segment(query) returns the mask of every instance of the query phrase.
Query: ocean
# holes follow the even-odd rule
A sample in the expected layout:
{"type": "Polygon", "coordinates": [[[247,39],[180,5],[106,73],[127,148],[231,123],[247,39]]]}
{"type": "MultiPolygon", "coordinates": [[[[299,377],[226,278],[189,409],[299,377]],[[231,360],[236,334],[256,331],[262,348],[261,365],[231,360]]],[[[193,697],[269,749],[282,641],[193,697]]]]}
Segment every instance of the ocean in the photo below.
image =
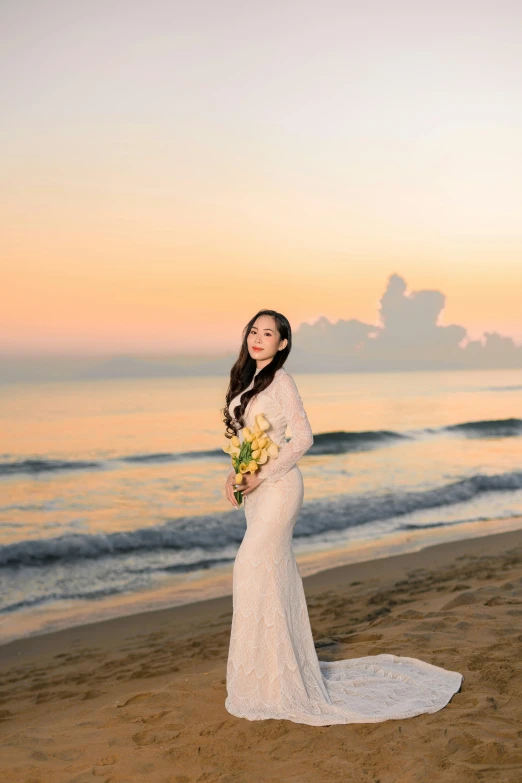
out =
{"type": "MultiPolygon", "coordinates": [[[[232,564],[245,531],[244,510],[234,510],[224,496],[224,483],[231,461],[221,448],[226,441],[220,413],[228,380],[223,376],[0,385],[0,643],[112,617],[198,601],[232,593],[232,564]]],[[[304,503],[294,531],[293,547],[302,576],[330,567],[419,549],[432,544],[522,527],[522,370],[315,374],[292,373],[302,396],[314,434],[314,445],[299,462],[305,489],[304,503]]]]}

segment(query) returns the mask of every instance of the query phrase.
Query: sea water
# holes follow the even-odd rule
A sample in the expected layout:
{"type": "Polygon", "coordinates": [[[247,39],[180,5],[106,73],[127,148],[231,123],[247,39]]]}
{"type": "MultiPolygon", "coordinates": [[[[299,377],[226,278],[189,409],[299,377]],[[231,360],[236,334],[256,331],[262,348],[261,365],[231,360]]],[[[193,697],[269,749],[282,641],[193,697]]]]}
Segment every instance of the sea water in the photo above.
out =
{"type": "MultiPolygon", "coordinates": [[[[0,388],[0,642],[125,614],[188,603],[231,593],[233,561],[245,531],[244,510],[234,510],[224,496],[224,482],[231,460],[221,449],[226,440],[221,415],[228,380],[227,376],[5,384],[0,388]]],[[[302,576],[330,567],[413,550],[435,543],[522,527],[522,370],[382,373],[292,373],[300,391],[314,434],[314,444],[299,463],[305,483],[304,503],[294,531],[293,547],[302,576]]]]}

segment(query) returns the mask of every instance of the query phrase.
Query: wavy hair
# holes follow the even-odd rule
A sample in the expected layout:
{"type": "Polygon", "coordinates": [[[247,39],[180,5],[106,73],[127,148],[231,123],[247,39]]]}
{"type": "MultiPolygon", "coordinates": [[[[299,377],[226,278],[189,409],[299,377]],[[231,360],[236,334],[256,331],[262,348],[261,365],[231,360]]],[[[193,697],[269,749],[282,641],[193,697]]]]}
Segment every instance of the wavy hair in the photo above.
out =
{"type": "Polygon", "coordinates": [[[261,309],[253,316],[244,328],[242,342],[239,355],[230,372],[230,378],[225,400],[225,407],[220,409],[226,426],[225,436],[230,439],[241,429],[245,426],[244,413],[248,404],[252,398],[271,384],[275,374],[284,364],[291,350],[292,344],[291,326],[287,318],[279,312],[268,309],[261,309]],[[229,405],[232,399],[249,386],[254,376],[257,366],[256,361],[250,355],[248,350],[247,339],[251,329],[258,317],[265,315],[273,316],[280,340],[287,339],[287,346],[282,350],[278,350],[271,362],[261,369],[255,378],[253,387],[241,395],[239,403],[233,410],[234,418],[229,411],[229,405]]]}

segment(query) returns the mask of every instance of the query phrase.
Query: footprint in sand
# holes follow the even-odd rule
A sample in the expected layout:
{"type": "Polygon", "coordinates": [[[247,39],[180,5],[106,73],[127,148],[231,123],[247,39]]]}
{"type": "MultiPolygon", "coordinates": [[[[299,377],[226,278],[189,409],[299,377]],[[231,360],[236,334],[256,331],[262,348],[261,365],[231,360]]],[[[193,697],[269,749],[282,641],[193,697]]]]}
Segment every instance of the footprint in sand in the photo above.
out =
{"type": "Polygon", "coordinates": [[[139,715],[139,717],[132,721],[132,723],[152,724],[156,723],[166,716],[172,712],[171,710],[165,710],[146,716],[139,715]]]}
{"type": "Polygon", "coordinates": [[[449,610],[460,606],[471,605],[481,602],[482,596],[478,592],[474,591],[470,591],[462,593],[451,600],[442,607],[442,611],[449,610]]]}
{"type": "Polygon", "coordinates": [[[161,745],[179,737],[181,733],[181,730],[170,732],[162,731],[164,732],[158,732],[154,730],[148,729],[133,735],[132,739],[133,742],[140,747],[151,745],[161,745]]]}
{"type": "Polygon", "coordinates": [[[95,776],[102,776],[106,775],[111,772],[111,768],[118,760],[118,756],[112,755],[104,758],[94,765],[92,769],[92,774],[95,776]]]}
{"type": "Polygon", "coordinates": [[[363,632],[363,633],[343,634],[334,638],[341,640],[343,644],[352,644],[362,642],[372,642],[379,641],[383,638],[383,634],[376,633],[363,632]]]}
{"type": "Polygon", "coordinates": [[[134,695],[129,698],[125,701],[121,703],[116,705],[118,709],[129,706],[134,705],[141,702],[150,700],[154,696],[154,692],[143,692],[134,695]]]}

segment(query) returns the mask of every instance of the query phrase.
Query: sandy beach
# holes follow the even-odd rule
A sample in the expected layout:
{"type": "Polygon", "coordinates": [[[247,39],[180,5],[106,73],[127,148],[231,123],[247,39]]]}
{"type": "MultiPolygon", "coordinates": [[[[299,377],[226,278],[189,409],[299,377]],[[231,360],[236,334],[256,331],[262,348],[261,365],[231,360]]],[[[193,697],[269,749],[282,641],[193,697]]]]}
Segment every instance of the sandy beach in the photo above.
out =
{"type": "Polygon", "coordinates": [[[326,661],[386,652],[415,657],[464,674],[462,688],[442,711],[409,719],[316,728],[285,721],[247,721],[230,716],[224,708],[226,665],[232,609],[231,596],[116,619],[16,641],[0,647],[1,690],[0,727],[2,781],[19,783],[80,783],[97,779],[110,783],[148,780],[160,783],[267,781],[385,783],[496,781],[516,783],[522,779],[522,530],[432,546],[416,552],[331,569],[303,578],[318,657],[326,661]]]}

